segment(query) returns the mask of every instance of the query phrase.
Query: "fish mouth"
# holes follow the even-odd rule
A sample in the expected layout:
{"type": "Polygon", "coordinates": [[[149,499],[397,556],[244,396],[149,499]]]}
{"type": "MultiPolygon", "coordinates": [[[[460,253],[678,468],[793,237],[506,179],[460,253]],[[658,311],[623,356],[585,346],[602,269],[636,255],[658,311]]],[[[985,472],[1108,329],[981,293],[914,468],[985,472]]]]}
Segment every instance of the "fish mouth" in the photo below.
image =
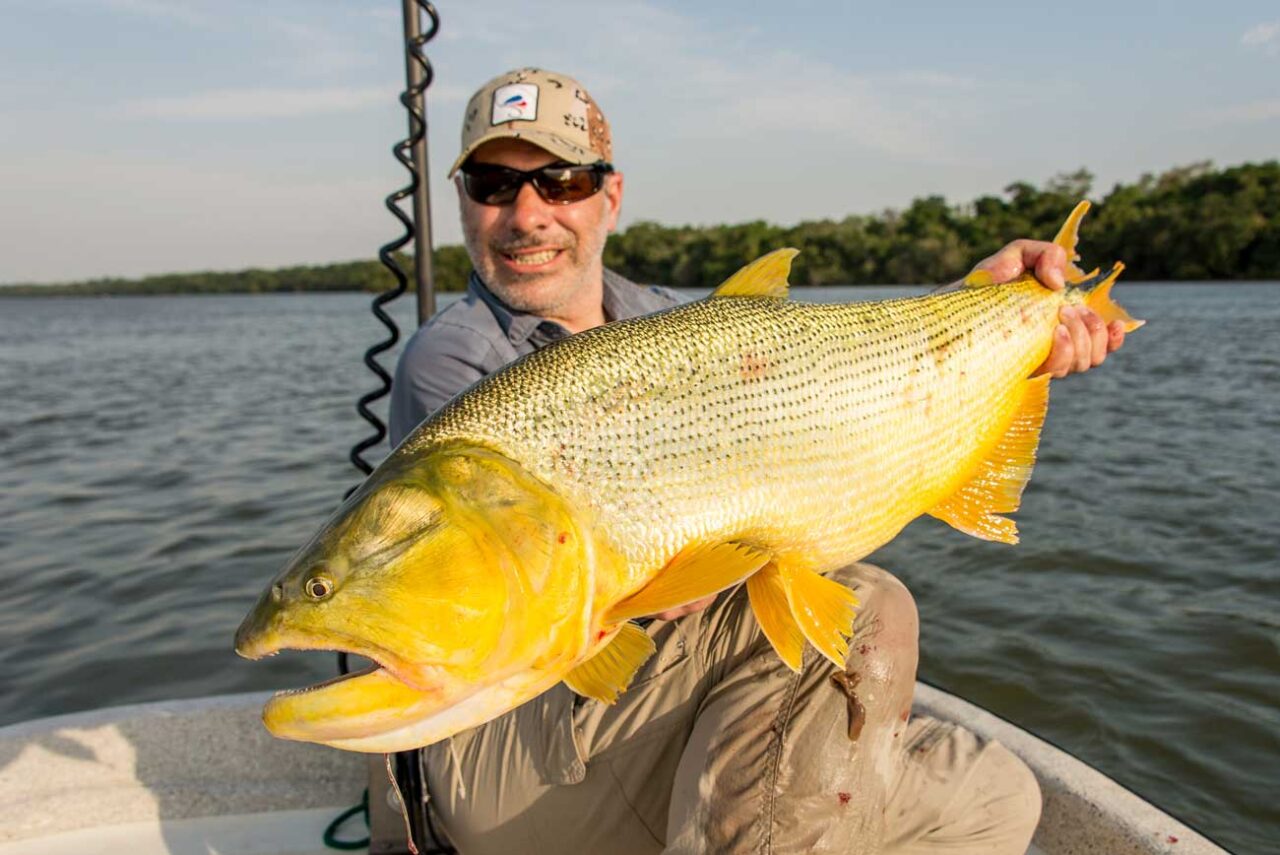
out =
{"type": "Polygon", "coordinates": [[[359,656],[371,661],[372,665],[337,675],[314,684],[296,688],[282,690],[276,695],[298,695],[322,690],[340,682],[380,671],[410,687],[425,689],[430,687],[415,684],[417,680],[410,670],[390,652],[361,644],[315,643],[306,640],[273,638],[266,635],[242,639],[238,638],[235,649],[239,656],[254,661],[273,657],[284,651],[324,651],[336,655],[359,656]]]}
{"type": "Polygon", "coordinates": [[[263,708],[263,723],[272,734],[281,738],[312,742],[331,743],[336,740],[365,739],[427,716],[456,699],[461,688],[440,671],[438,680],[428,685],[421,684],[421,673],[412,683],[400,676],[403,671],[385,651],[369,649],[367,645],[318,643],[303,639],[272,638],[268,635],[238,639],[237,654],[254,660],[272,657],[285,650],[317,650],[358,655],[371,660],[372,664],[345,674],[339,674],[314,684],[275,692],[263,708]]]}
{"type": "Polygon", "coordinates": [[[378,672],[383,672],[390,676],[390,672],[376,664],[360,669],[341,673],[316,683],[301,687],[284,689],[274,692],[273,697],[288,697],[299,696],[315,692],[321,692],[336,684],[362,677],[378,672]]]}

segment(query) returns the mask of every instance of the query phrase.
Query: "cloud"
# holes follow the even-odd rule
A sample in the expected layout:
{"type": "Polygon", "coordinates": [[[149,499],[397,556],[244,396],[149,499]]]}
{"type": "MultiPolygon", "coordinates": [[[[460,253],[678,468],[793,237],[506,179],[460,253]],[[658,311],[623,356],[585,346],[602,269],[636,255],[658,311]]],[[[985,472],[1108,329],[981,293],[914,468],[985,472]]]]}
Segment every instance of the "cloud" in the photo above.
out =
{"type": "MultiPolygon", "coordinates": [[[[520,15],[463,7],[454,13],[449,32],[473,45],[483,45],[488,75],[505,65],[540,64],[553,51],[529,45],[556,46],[563,38],[560,21],[597,17],[593,38],[576,46],[574,67],[549,66],[573,74],[589,87],[609,115],[615,104],[626,104],[632,115],[661,115],[664,136],[686,140],[702,148],[776,145],[776,140],[819,136],[893,157],[949,161],[955,157],[947,123],[967,108],[974,113],[981,99],[995,101],[992,83],[917,67],[881,74],[855,73],[805,54],[776,47],[770,34],[748,24],[719,21],[711,27],[691,15],[645,3],[626,4],[601,17],[584,0],[549,0],[553,8],[532,20],[520,15]],[[736,136],[746,124],[753,134],[750,142],[736,136]]],[[[640,146],[635,135],[627,148],[640,146]]]]}
{"type": "Polygon", "coordinates": [[[1241,44],[1249,48],[1259,49],[1271,55],[1280,54],[1280,21],[1274,21],[1257,24],[1245,32],[1241,38],[1241,44]]]}
{"type": "Polygon", "coordinates": [[[1272,99],[1245,103],[1223,108],[1205,113],[1204,117],[1213,123],[1249,123],[1280,119],[1280,99],[1272,99]]]}
{"type": "Polygon", "coordinates": [[[5,234],[5,251],[0,254],[0,283],[72,280],[107,275],[141,275],[168,270],[225,269],[372,257],[377,246],[398,233],[399,227],[379,204],[392,184],[374,173],[314,176],[279,170],[254,171],[113,153],[76,153],[82,172],[66,171],[67,152],[51,151],[22,162],[0,161],[0,187],[25,203],[20,206],[0,204],[0,233],[5,234]],[[52,251],[58,234],[76,234],[76,252],[60,257],[52,251]]]}
{"type": "Polygon", "coordinates": [[[194,26],[205,26],[212,22],[211,16],[188,3],[178,2],[174,0],[101,0],[103,6],[113,10],[154,18],[176,20],[194,26]]]}
{"type": "Polygon", "coordinates": [[[312,89],[281,88],[227,89],[206,91],[186,96],[137,99],[124,102],[120,109],[122,115],[138,118],[223,121],[268,118],[293,118],[312,115],[338,113],[361,109],[372,105],[392,103],[397,96],[396,90],[383,87],[331,87],[312,89]]]}

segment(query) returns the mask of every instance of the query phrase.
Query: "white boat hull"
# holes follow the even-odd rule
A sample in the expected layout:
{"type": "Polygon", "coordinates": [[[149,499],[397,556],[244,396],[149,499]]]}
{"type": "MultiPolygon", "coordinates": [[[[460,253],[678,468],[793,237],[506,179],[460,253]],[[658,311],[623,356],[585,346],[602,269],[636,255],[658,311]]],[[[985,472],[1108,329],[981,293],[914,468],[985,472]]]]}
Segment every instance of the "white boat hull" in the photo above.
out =
{"type": "MultiPolygon", "coordinates": [[[[127,706],[36,720],[0,728],[0,855],[80,855],[87,852],[139,855],[304,855],[333,852],[322,844],[323,829],[339,813],[359,800],[370,769],[366,757],[316,746],[272,739],[260,725],[259,714],[267,692],[127,706]]],[[[962,724],[983,737],[999,740],[1028,763],[1039,779],[1044,799],[1043,815],[1031,854],[1064,855],[1068,853],[1219,855],[1225,851],[1125,788],[1055,747],[977,707],[935,688],[918,684],[914,711],[962,724]]],[[[354,821],[352,836],[362,836],[362,824],[354,821]]]]}

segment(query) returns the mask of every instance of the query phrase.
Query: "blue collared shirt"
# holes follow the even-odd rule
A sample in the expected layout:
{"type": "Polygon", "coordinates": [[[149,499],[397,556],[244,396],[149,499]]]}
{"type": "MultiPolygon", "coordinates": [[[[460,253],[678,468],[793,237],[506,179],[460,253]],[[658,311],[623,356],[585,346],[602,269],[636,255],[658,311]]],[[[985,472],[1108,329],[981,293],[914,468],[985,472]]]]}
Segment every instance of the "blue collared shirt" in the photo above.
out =
{"type": "MultiPolygon", "coordinates": [[[[392,447],[396,446],[423,420],[458,393],[512,361],[567,336],[571,333],[558,323],[511,309],[493,295],[473,270],[465,296],[431,318],[407,342],[396,369],[390,401],[389,434],[392,447]]],[[[679,304],[685,299],[667,287],[638,285],[606,268],[603,273],[603,309],[607,321],[620,320],[647,314],[679,304]]]]}

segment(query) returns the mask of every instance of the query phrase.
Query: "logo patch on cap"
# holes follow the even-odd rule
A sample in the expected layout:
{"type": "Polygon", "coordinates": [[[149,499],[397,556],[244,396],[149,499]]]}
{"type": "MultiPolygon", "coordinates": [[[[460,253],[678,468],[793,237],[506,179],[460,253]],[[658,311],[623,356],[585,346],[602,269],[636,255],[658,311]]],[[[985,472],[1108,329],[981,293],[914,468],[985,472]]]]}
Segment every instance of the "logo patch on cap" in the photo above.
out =
{"type": "Polygon", "coordinates": [[[496,125],[516,120],[534,121],[537,117],[538,88],[535,84],[517,83],[501,86],[494,91],[491,124],[496,125]]]}

